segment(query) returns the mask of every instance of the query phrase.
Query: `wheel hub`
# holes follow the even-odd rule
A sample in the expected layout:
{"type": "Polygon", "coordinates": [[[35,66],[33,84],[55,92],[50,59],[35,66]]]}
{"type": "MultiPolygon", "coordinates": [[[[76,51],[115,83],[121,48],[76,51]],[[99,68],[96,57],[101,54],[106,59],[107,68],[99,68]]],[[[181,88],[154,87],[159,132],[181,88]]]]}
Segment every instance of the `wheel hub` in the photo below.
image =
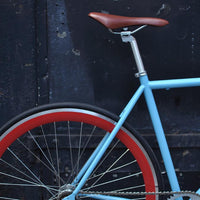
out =
{"type": "Polygon", "coordinates": [[[57,200],[62,200],[63,198],[68,196],[72,194],[75,188],[75,187],[69,184],[65,185],[60,188],[60,193],[59,191],[57,200]]]}

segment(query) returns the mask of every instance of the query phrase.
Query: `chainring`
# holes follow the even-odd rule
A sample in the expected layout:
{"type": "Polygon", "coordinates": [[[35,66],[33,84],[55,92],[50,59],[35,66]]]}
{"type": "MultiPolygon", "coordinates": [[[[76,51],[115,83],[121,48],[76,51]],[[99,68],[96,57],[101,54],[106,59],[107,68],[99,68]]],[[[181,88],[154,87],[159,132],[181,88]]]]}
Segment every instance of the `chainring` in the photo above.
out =
{"type": "Polygon", "coordinates": [[[182,198],[187,197],[187,199],[192,200],[200,200],[200,195],[196,193],[190,192],[186,192],[188,191],[184,192],[180,194],[175,194],[169,198],[167,199],[170,200],[175,200],[179,198],[179,199],[181,198],[184,199],[182,198]]]}

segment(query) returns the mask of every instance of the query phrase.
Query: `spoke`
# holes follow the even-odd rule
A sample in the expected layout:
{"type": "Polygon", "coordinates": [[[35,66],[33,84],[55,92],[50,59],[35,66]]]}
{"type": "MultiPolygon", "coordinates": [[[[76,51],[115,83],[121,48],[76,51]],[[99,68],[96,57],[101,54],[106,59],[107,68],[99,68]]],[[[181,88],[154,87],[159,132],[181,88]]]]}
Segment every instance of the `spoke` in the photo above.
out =
{"type": "MultiPolygon", "coordinates": [[[[94,126],[90,134],[89,135],[89,136],[85,144],[81,153],[80,158],[81,159],[90,141],[92,136],[93,136],[96,128],[96,126],[94,126]]],[[[74,172],[76,168],[77,162],[75,166],[73,167],[75,168],[71,168],[73,169],[71,173],[70,177],[69,177],[67,182],[69,182],[70,179],[74,173],[74,172]]],[[[73,163],[71,159],[72,165],[73,163]]],[[[71,158],[72,160],[72,155],[71,158]]],[[[71,150],[71,147],[70,148],[71,150]]],[[[71,154],[71,151],[70,152],[71,154]]]]}
{"type": "Polygon", "coordinates": [[[91,138],[94,134],[96,127],[97,126],[94,126],[91,132],[92,133],[90,133],[85,145],[84,146],[83,150],[80,157],[82,157],[83,153],[85,152],[85,148],[86,149],[89,142],[91,138]]]}
{"type": "Polygon", "coordinates": [[[53,196],[48,200],[56,200],[57,196],[57,194],[53,196]]]}
{"type": "Polygon", "coordinates": [[[55,172],[57,178],[58,176],[59,178],[59,175],[54,167],[47,157],[46,155],[38,143],[35,139],[30,131],[28,131],[29,135],[30,135],[34,142],[37,146],[41,152],[42,154],[50,165],[55,172]]]}
{"type": "MultiPolygon", "coordinates": [[[[13,186],[28,187],[43,187],[44,189],[44,186],[39,184],[26,184],[12,183],[0,183],[0,185],[5,186],[13,186]]],[[[15,176],[12,176],[8,174],[5,173],[1,175],[3,175],[8,176],[12,178],[14,178],[20,180],[20,178],[15,176]]],[[[54,187],[52,186],[48,186],[48,188],[49,188],[53,191],[58,192],[59,190],[58,189],[54,189],[54,187]]],[[[21,181],[27,182],[27,181],[22,179],[21,181]]],[[[46,189],[46,186],[45,187],[46,189]]]]}
{"type": "MultiPolygon", "coordinates": [[[[40,126],[42,132],[45,142],[46,146],[49,156],[51,164],[52,167],[53,165],[53,160],[50,152],[49,145],[48,145],[46,137],[44,131],[43,126],[40,126]]],[[[55,168],[54,170],[56,171],[55,168]]],[[[53,166],[53,168],[54,168],[54,167],[53,166]]]]}
{"type": "Polygon", "coordinates": [[[86,144],[85,144],[81,153],[79,161],[81,159],[87,147],[87,146],[90,141],[90,140],[94,133],[96,128],[96,126],[94,126],[87,141],[86,140],[86,144]]]}
{"type": "Polygon", "coordinates": [[[1,158],[0,159],[0,160],[10,167],[17,171],[18,172],[22,174],[33,181],[34,183],[38,183],[34,181],[36,180],[34,179],[22,171],[18,169],[6,161],[1,158]]]}
{"type": "Polygon", "coordinates": [[[57,194],[53,196],[48,200],[56,200],[57,196],[57,194]]]}
{"type": "Polygon", "coordinates": [[[97,187],[104,185],[105,185],[116,182],[122,180],[132,177],[137,176],[143,173],[141,172],[140,172],[126,176],[116,179],[102,183],[98,184],[99,185],[95,185],[92,187],[84,188],[84,192],[86,190],[87,191],[89,189],[97,187]]]}
{"type": "Polygon", "coordinates": [[[77,165],[77,173],[78,175],[80,161],[80,153],[82,138],[83,124],[83,122],[81,122],[81,126],[79,136],[79,143],[78,152],[77,165]]]}
{"type": "Polygon", "coordinates": [[[58,142],[57,133],[56,124],[54,121],[54,130],[55,138],[56,150],[56,154],[57,166],[58,180],[59,188],[61,186],[60,177],[60,171],[59,162],[58,147],[58,142]]]}
{"type": "MultiPolygon", "coordinates": [[[[28,148],[18,137],[17,141],[28,151],[39,161],[41,162],[39,163],[41,163],[47,168],[56,176],[57,176],[57,174],[56,170],[51,169],[48,165],[43,162],[37,155],[30,150],[30,148],[28,148]]],[[[64,181],[61,177],[61,179],[64,184],[64,181]]],[[[52,168],[52,165],[51,166],[52,168]]]]}
{"type": "Polygon", "coordinates": [[[36,175],[25,165],[21,159],[19,159],[19,157],[9,148],[6,149],[21,163],[33,176],[34,176],[38,182],[39,183],[42,185],[53,195],[51,191],[50,191],[48,187],[46,187],[36,175]]]}
{"type": "Polygon", "coordinates": [[[101,180],[102,177],[109,172],[109,171],[122,157],[127,154],[128,151],[129,153],[129,149],[127,149],[116,161],[112,164],[111,165],[105,172],[103,172],[101,176],[92,184],[88,190],[94,186],[99,180],[101,180]]]}
{"type": "MultiPolygon", "coordinates": [[[[34,186],[43,187],[47,188],[48,187],[42,184],[43,185],[41,185],[34,182],[29,181],[25,179],[12,175],[2,172],[0,172],[1,175],[9,177],[23,182],[30,183],[31,185],[29,186],[34,186]]],[[[14,185],[11,183],[0,183],[0,185],[14,185]]],[[[22,185],[20,184],[13,184],[16,185],[22,185]]],[[[48,189],[50,189],[49,187],[48,189]]]]}
{"type": "MultiPolygon", "coordinates": [[[[9,177],[15,179],[25,182],[29,183],[33,185],[38,185],[38,183],[32,182],[28,180],[22,178],[12,175],[2,172],[0,172],[1,175],[9,177]]],[[[2,184],[1,182],[0,184],[2,184]]],[[[9,183],[8,182],[8,184],[9,184],[9,183]]]]}
{"type": "MultiPolygon", "coordinates": [[[[120,166],[112,169],[106,172],[109,173],[115,171],[122,168],[130,165],[137,162],[135,159],[134,161],[132,161],[123,165],[120,166]]],[[[105,172],[98,174],[86,180],[90,180],[98,177],[105,173],[105,172]]]]}
{"type": "Polygon", "coordinates": [[[68,134],[69,140],[70,152],[71,166],[72,169],[70,177],[68,178],[68,182],[69,180],[73,175],[74,172],[73,171],[74,167],[73,162],[73,155],[72,148],[71,139],[71,135],[70,128],[71,130],[70,126],[70,122],[69,120],[67,126],[68,124],[68,134]]]}
{"type": "Polygon", "coordinates": [[[119,142],[119,139],[113,146],[108,153],[107,152],[105,156],[102,160],[94,170],[91,175],[91,177],[92,177],[100,166],[102,166],[102,164],[111,153],[115,147],[116,147],[119,142]]]}
{"type": "Polygon", "coordinates": [[[7,200],[21,200],[19,199],[13,198],[5,197],[0,197],[0,199],[7,200]]]}

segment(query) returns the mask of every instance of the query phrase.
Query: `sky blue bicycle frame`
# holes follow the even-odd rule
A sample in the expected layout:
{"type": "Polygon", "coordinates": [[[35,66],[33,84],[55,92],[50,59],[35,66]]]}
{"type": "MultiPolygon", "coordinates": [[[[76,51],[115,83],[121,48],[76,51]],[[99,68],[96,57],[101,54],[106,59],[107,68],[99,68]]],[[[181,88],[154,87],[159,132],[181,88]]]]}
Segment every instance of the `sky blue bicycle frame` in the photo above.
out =
{"type": "MultiPolygon", "coordinates": [[[[120,115],[120,120],[116,123],[115,127],[111,133],[107,133],[88,161],[86,163],[72,183],[72,187],[77,185],[70,196],[64,198],[63,200],[75,200],[75,197],[81,189],[101,158],[112,141],[130,113],[134,107],[141,95],[144,94],[147,105],[150,115],[156,136],[167,173],[169,181],[172,191],[180,191],[180,187],[177,178],[173,164],[169,150],[164,132],[152,91],[154,89],[167,89],[174,88],[189,87],[200,86],[200,78],[195,78],[177,79],[169,80],[149,81],[148,77],[144,68],[143,64],[135,38],[131,34],[130,32],[121,32],[122,42],[129,42],[131,45],[138,70],[137,76],[139,79],[141,84],[129,102],[120,115]]],[[[96,199],[105,200],[129,200],[125,198],[103,195],[90,194],[79,194],[85,196],[96,199]]],[[[200,187],[196,193],[200,194],[200,187]]]]}

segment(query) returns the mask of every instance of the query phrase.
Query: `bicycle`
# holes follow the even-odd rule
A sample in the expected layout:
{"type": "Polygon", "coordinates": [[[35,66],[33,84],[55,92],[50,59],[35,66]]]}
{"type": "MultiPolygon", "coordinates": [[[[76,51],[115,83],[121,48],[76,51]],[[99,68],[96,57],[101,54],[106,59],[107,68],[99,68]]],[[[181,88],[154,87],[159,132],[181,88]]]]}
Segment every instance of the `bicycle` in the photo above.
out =
{"type": "Polygon", "coordinates": [[[154,89],[162,89],[188,87],[200,86],[200,78],[192,78],[154,81],[150,81],[144,68],[137,44],[136,39],[131,35],[149,25],[154,26],[164,26],[168,24],[168,21],[157,18],[147,18],[125,17],[101,13],[91,12],[89,16],[100,22],[113,33],[121,36],[123,42],[130,43],[136,61],[138,72],[136,75],[140,82],[139,87],[120,115],[117,116],[105,110],[90,105],[74,103],[60,103],[41,106],[21,114],[2,127],[0,131],[1,135],[0,140],[0,199],[43,199],[56,200],[95,199],[117,200],[140,199],[154,200],[166,195],[170,196],[171,200],[184,197],[188,197],[191,199],[200,199],[200,189],[196,192],[187,192],[181,191],[177,178],[156,105],[152,91],[154,89]],[[125,121],[131,111],[142,94],[144,94],[166,170],[171,188],[171,192],[164,192],[161,173],[156,157],[146,141],[128,125],[125,121]],[[129,31],[125,27],[133,26],[138,24],[140,27],[133,31],[129,31]],[[123,30],[118,32],[112,31],[119,28],[123,28],[123,30]]]}

